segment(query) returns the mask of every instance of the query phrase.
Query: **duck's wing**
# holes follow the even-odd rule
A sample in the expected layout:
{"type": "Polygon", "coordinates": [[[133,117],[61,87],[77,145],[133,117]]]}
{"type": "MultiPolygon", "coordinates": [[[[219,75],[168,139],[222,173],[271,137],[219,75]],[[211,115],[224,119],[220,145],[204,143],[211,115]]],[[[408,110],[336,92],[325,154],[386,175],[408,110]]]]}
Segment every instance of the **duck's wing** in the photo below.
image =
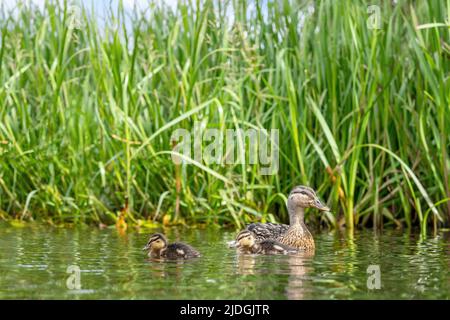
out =
{"type": "Polygon", "coordinates": [[[246,229],[247,229],[255,234],[258,241],[261,241],[269,239],[274,239],[278,238],[281,234],[283,234],[288,230],[289,226],[284,224],[264,223],[252,223],[248,225],[246,229]]]}

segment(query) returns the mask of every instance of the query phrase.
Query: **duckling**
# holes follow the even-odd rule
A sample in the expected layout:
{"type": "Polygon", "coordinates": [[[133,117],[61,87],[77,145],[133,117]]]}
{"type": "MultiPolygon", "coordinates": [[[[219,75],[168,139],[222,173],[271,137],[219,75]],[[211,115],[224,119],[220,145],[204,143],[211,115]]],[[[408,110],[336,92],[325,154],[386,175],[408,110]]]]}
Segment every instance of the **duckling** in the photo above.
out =
{"type": "Polygon", "coordinates": [[[289,195],[287,204],[290,221],[290,225],[267,223],[253,223],[248,225],[246,229],[254,233],[258,241],[262,241],[268,239],[274,239],[285,245],[298,249],[307,250],[314,250],[315,246],[313,237],[304,222],[304,208],[315,208],[321,211],[329,211],[330,209],[321,202],[312,188],[305,186],[295,186],[289,195]]]}
{"type": "Polygon", "coordinates": [[[156,234],[151,235],[149,240],[143,250],[149,250],[148,256],[152,258],[165,258],[170,260],[181,259],[187,259],[199,257],[201,256],[199,252],[194,248],[184,243],[177,242],[169,244],[167,239],[164,235],[159,233],[154,233],[156,234]]]}
{"type": "Polygon", "coordinates": [[[297,253],[298,251],[294,248],[285,245],[277,241],[272,239],[268,239],[260,241],[257,241],[256,236],[252,231],[247,230],[243,230],[237,235],[236,239],[237,243],[237,247],[241,253],[248,254],[280,254],[297,253]]]}

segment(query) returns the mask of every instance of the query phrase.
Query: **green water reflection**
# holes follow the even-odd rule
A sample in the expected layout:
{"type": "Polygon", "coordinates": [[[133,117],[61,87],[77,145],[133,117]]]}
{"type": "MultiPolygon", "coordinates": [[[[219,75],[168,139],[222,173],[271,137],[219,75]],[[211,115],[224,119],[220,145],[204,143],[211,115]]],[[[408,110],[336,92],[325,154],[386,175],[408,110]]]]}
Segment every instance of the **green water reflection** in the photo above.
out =
{"type": "Polygon", "coordinates": [[[301,255],[287,256],[240,256],[226,246],[226,242],[233,239],[235,233],[218,229],[169,229],[164,231],[170,239],[181,239],[197,247],[202,252],[202,258],[189,261],[168,263],[149,261],[141,250],[150,232],[129,232],[121,237],[114,229],[99,230],[91,228],[61,229],[42,226],[27,226],[23,228],[14,228],[6,224],[0,224],[0,298],[65,299],[382,299],[412,299],[450,298],[450,233],[442,232],[427,239],[400,231],[385,231],[379,234],[369,231],[357,232],[352,241],[339,231],[315,233],[317,252],[312,256],[301,255]],[[381,290],[368,290],[367,285],[367,269],[369,265],[379,265],[381,273],[381,290]],[[80,289],[70,290],[67,286],[67,268],[72,265],[80,267],[80,289]]]}

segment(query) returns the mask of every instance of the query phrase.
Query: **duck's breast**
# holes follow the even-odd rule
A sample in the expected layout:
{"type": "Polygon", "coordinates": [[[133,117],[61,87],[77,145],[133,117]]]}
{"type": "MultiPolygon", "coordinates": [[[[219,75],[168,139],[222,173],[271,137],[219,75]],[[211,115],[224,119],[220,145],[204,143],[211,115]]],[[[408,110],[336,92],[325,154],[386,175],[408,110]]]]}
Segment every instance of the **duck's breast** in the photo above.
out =
{"type": "Polygon", "coordinates": [[[315,247],[314,240],[310,232],[306,229],[293,228],[289,228],[285,233],[280,236],[277,240],[283,244],[296,249],[309,250],[314,250],[315,247]]]}

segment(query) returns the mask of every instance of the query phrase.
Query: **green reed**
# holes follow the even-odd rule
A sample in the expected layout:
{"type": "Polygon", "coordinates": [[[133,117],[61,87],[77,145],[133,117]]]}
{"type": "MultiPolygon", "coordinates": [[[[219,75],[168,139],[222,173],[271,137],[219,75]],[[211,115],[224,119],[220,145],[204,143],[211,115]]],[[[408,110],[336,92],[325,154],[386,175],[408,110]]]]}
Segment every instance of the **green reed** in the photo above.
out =
{"type": "Polygon", "coordinates": [[[278,1],[182,2],[174,9],[150,4],[145,14],[128,14],[121,5],[111,9],[109,18],[104,25],[84,11],[75,28],[69,4],[47,3],[43,12],[25,8],[11,15],[3,11],[0,21],[1,44],[0,53],[0,218],[25,220],[35,219],[56,223],[114,223],[126,208],[126,221],[145,226],[152,223],[229,224],[239,227],[250,221],[286,221],[285,196],[294,185],[305,184],[314,187],[332,209],[330,213],[308,215],[309,223],[336,226],[345,224],[350,231],[355,227],[419,226],[424,234],[428,225],[448,225],[450,213],[450,83],[450,38],[449,31],[450,1],[380,1],[381,29],[368,28],[370,14],[366,1],[278,1]],[[180,166],[174,165],[171,136],[177,127],[193,131],[194,123],[201,123],[204,128],[217,128],[224,137],[227,129],[276,128],[280,133],[280,158],[278,174],[264,176],[259,173],[260,165],[228,164],[209,164],[190,159],[180,166]]]}

